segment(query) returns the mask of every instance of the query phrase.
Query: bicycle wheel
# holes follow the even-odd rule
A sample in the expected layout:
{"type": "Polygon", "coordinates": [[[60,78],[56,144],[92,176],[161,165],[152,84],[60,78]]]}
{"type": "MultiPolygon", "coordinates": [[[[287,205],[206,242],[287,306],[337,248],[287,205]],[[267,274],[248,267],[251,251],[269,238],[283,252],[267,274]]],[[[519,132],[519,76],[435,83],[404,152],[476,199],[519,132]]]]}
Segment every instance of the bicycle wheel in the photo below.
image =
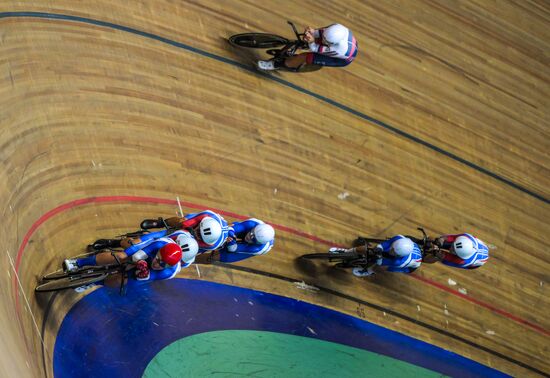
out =
{"type": "Polygon", "coordinates": [[[115,265],[108,265],[106,266],[86,266],[79,268],[75,271],[71,272],[66,272],[61,269],[51,273],[45,275],[42,279],[45,280],[54,280],[70,276],[80,276],[94,274],[99,274],[104,272],[112,268],[117,266],[115,265]]]}
{"type": "Polygon", "coordinates": [[[100,273],[95,273],[62,277],[54,280],[50,279],[50,280],[42,284],[38,285],[35,289],[36,292],[46,292],[57,291],[71,288],[75,288],[81,286],[97,282],[102,280],[109,274],[106,272],[102,272],[100,273]]]}
{"type": "Polygon", "coordinates": [[[47,274],[41,279],[46,280],[53,280],[58,279],[69,276],[70,275],[66,272],[60,269],[60,270],[47,274]]]}
{"type": "Polygon", "coordinates": [[[244,34],[239,34],[229,37],[229,42],[233,45],[248,48],[260,48],[264,49],[284,46],[290,42],[288,39],[276,35],[264,33],[242,33],[244,34]]]}

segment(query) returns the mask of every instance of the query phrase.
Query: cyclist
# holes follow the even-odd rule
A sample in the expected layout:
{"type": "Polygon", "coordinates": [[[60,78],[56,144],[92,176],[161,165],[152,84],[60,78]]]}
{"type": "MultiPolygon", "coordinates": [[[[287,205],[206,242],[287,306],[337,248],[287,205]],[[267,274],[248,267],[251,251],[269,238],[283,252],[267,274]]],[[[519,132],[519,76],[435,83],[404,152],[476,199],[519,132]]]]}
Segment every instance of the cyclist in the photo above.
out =
{"type": "MultiPolygon", "coordinates": [[[[174,217],[166,219],[159,218],[158,220],[146,219],[141,222],[141,228],[144,229],[158,228],[167,226],[173,228],[184,230],[190,233],[197,240],[199,247],[199,253],[215,250],[221,247],[227,238],[229,230],[228,224],[222,216],[210,210],[206,210],[198,213],[188,214],[183,217],[174,217]]],[[[155,233],[156,237],[170,235],[173,231],[164,230],[155,233]]]]}
{"type": "Polygon", "coordinates": [[[118,263],[115,255],[121,263],[131,262],[135,264],[135,278],[139,280],[159,280],[172,278],[180,271],[182,267],[187,267],[193,262],[198,251],[198,244],[194,239],[186,235],[179,235],[175,241],[169,238],[164,238],[152,239],[144,241],[138,238],[126,238],[119,242],[119,246],[125,248],[124,251],[105,251],[84,258],[76,259],[66,259],[63,264],[64,271],[74,271],[81,267],[114,264],[118,263]]]}
{"type": "Polygon", "coordinates": [[[227,242],[220,251],[220,261],[225,262],[236,262],[253,256],[265,254],[273,247],[275,234],[273,227],[260,220],[253,218],[240,222],[234,222],[229,229],[227,242]]]}
{"type": "Polygon", "coordinates": [[[297,70],[304,65],[317,65],[335,67],[341,67],[346,66],[354,60],[358,51],[357,41],[350,30],[341,24],[331,24],[329,26],[317,29],[306,27],[304,34],[304,39],[308,44],[310,52],[300,54],[288,57],[282,60],[271,59],[257,61],[258,69],[268,71],[275,70],[281,67],[293,70],[297,70]]]}
{"type": "Polygon", "coordinates": [[[463,234],[445,235],[439,237],[435,239],[429,254],[435,257],[434,259],[425,258],[423,262],[432,263],[436,261],[440,261],[444,264],[453,267],[465,269],[474,269],[478,268],[486,263],[489,257],[489,248],[484,242],[470,234],[464,233],[463,234]]]}
{"type": "MultiPolygon", "coordinates": [[[[360,277],[365,277],[375,274],[375,266],[386,266],[388,271],[393,272],[411,273],[421,265],[422,259],[422,253],[420,247],[409,238],[401,235],[397,235],[379,244],[374,248],[377,255],[376,261],[369,265],[362,267],[357,267],[353,269],[353,275],[360,277]]],[[[367,251],[367,245],[347,249],[339,248],[330,248],[329,253],[355,252],[365,254],[367,251]]]]}

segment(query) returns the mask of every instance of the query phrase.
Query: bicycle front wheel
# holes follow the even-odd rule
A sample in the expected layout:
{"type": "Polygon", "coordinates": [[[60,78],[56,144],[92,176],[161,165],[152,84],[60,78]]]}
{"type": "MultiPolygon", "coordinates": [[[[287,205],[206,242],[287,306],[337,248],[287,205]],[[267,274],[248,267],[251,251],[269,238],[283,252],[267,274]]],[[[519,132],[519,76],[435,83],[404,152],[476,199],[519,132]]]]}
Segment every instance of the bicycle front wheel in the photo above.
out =
{"type": "Polygon", "coordinates": [[[64,277],[68,277],[69,275],[68,273],[60,269],[60,270],[47,274],[41,279],[46,280],[56,280],[64,277]]]}
{"type": "Polygon", "coordinates": [[[68,276],[57,279],[52,279],[42,284],[38,285],[35,289],[36,292],[47,292],[56,291],[78,287],[97,282],[102,280],[109,274],[105,272],[100,273],[96,273],[81,275],[72,276],[68,276]]]}
{"type": "Polygon", "coordinates": [[[283,46],[291,42],[286,38],[271,34],[263,33],[242,33],[244,34],[239,34],[229,37],[229,42],[233,45],[248,48],[259,48],[263,49],[279,47],[283,46]]]}
{"type": "Polygon", "coordinates": [[[42,279],[45,280],[57,280],[62,278],[71,276],[76,277],[78,276],[81,277],[85,275],[89,276],[92,274],[100,274],[108,270],[112,266],[86,266],[84,267],[78,268],[78,270],[71,272],[65,272],[64,270],[60,269],[54,272],[44,275],[42,279]]]}

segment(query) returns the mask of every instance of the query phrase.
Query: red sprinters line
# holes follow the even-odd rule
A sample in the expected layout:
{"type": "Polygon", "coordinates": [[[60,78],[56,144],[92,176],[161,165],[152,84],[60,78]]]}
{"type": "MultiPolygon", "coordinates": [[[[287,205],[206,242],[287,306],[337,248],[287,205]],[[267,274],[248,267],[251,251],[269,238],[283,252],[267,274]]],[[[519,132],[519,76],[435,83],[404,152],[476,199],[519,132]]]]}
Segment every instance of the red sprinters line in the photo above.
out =
{"type": "Polygon", "coordinates": [[[490,310],[514,321],[532,328],[540,333],[550,336],[550,332],[538,325],[530,322],[515,315],[484,302],[466,295],[458,291],[452,289],[442,284],[420,276],[412,274],[411,277],[425,283],[464,299],[468,301],[490,310]]]}
{"type": "MultiPolygon", "coordinates": [[[[18,274],[21,261],[26,247],[31,237],[38,228],[49,219],[65,211],[85,204],[98,203],[126,202],[177,205],[177,200],[163,199],[151,197],[125,196],[102,196],[100,197],[93,197],[75,200],[59,206],[42,215],[31,227],[25,235],[17,253],[15,267],[16,274],[18,274]]],[[[539,333],[550,336],[550,332],[542,327],[496,307],[461,293],[429,279],[413,274],[409,277],[411,277],[432,286],[440,289],[477,305],[483,307],[514,321],[529,327],[539,333]]],[[[281,225],[270,223],[276,229],[327,245],[335,245],[334,243],[300,231],[281,225]]],[[[195,209],[210,209],[218,213],[237,219],[248,219],[245,216],[214,208],[204,206],[188,202],[181,202],[182,206],[195,209]]],[[[19,304],[19,292],[17,284],[17,277],[14,275],[12,284],[16,301],[16,309],[18,317],[20,317],[19,304]]]]}

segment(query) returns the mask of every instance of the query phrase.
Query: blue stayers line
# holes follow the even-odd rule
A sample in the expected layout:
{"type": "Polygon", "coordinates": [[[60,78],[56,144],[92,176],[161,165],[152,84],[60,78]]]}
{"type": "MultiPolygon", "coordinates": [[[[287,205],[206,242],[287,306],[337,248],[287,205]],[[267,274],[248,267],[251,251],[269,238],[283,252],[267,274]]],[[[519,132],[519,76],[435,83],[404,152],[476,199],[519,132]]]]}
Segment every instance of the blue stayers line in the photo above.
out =
{"type": "MultiPolygon", "coordinates": [[[[317,99],[379,126],[394,133],[428,148],[480,172],[543,202],[549,204],[550,200],[541,195],[519,185],[510,180],[441,148],[399,129],[333,100],[303,88],[280,78],[267,75],[262,75],[267,78],[307,95],[317,99]]],[[[153,34],[128,27],[103,21],[68,15],[37,12],[0,12],[0,19],[12,17],[26,17],[67,20],[101,26],[127,32],[138,35],[186,50],[218,61],[232,65],[253,73],[258,75],[258,71],[249,66],[221,56],[213,54],[197,48],[153,34]]]]}

